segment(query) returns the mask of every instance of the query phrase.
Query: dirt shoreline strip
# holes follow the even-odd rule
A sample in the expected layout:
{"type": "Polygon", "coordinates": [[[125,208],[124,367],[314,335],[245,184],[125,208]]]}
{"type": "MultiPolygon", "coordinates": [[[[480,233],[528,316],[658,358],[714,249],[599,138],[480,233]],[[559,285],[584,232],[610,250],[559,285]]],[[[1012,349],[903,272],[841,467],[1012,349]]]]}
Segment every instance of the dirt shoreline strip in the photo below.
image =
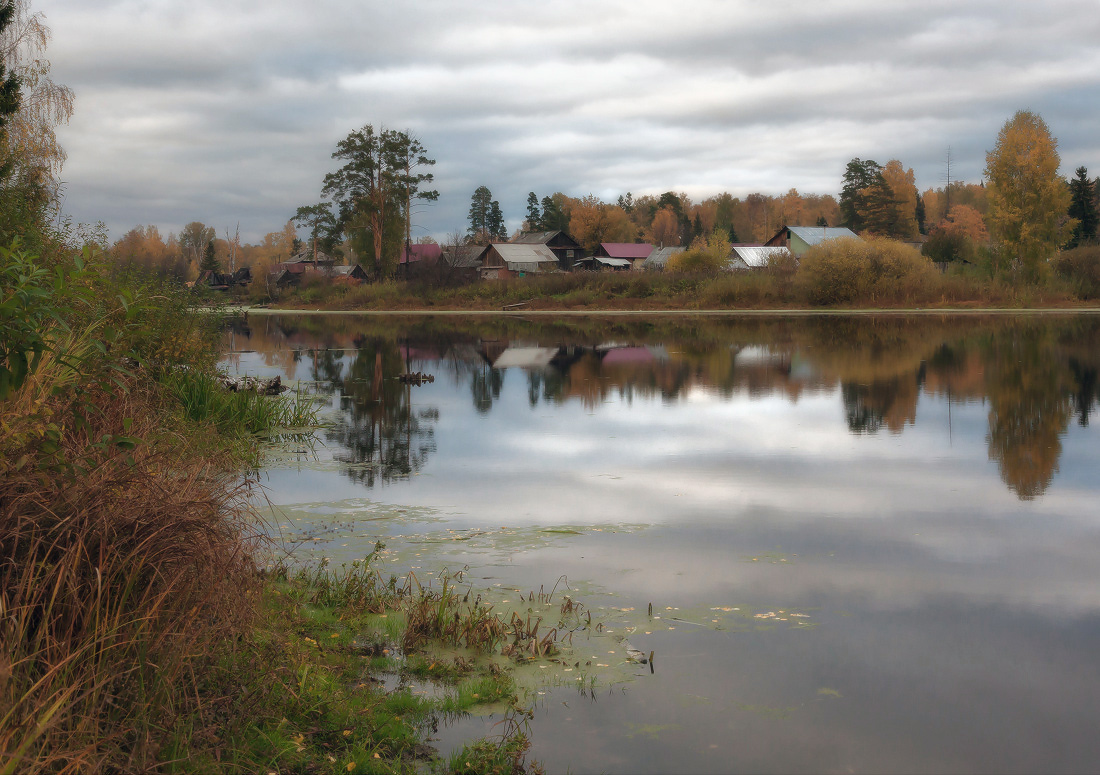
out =
{"type": "Polygon", "coordinates": [[[570,317],[603,316],[640,317],[646,316],[775,317],[849,316],[860,315],[927,315],[973,316],[992,315],[1100,315],[1100,307],[1060,308],[942,308],[808,309],[683,310],[544,310],[456,310],[434,309],[400,310],[349,310],[285,309],[261,307],[229,307],[229,311],[237,311],[258,315],[292,314],[315,315],[411,316],[452,316],[461,317],[484,316],[517,317],[570,317]]]}

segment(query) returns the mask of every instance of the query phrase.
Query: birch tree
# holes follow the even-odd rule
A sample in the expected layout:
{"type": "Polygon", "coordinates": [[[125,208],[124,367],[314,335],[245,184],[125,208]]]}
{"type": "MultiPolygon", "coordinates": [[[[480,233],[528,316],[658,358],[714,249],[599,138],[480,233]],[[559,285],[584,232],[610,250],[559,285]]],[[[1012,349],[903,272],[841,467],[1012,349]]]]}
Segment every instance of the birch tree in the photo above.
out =
{"type": "Polygon", "coordinates": [[[1067,224],[1065,217],[1070,201],[1068,188],[1059,174],[1060,159],[1056,142],[1044,120],[1037,114],[1027,111],[1019,111],[1001,128],[994,150],[988,151],[986,169],[989,210],[987,220],[994,237],[1003,248],[1014,270],[1021,268],[1033,279],[1040,273],[1044,262],[1064,240],[1063,232],[1073,227],[1072,218],[1067,224]]]}
{"type": "Polygon", "coordinates": [[[42,170],[54,185],[66,158],[65,152],[57,140],[54,127],[68,122],[74,110],[75,94],[71,88],[57,83],[51,78],[51,65],[45,55],[51,36],[42,12],[31,12],[31,0],[7,0],[4,5],[11,9],[10,21],[0,32],[0,60],[8,71],[19,78],[22,92],[19,108],[8,124],[4,141],[9,152],[22,163],[42,170]]]}

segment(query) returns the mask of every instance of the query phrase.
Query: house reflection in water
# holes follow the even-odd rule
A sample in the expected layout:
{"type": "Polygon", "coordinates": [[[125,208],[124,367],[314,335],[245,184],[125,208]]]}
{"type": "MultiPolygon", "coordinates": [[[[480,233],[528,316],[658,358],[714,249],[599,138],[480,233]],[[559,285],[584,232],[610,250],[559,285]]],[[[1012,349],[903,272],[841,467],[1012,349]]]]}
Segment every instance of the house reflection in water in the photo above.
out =
{"type": "Polygon", "coordinates": [[[607,401],[659,400],[667,404],[702,391],[726,400],[780,396],[795,404],[804,395],[837,395],[848,430],[854,434],[901,433],[916,423],[921,398],[948,405],[980,403],[988,416],[987,452],[1008,487],[1024,500],[1042,495],[1058,471],[1063,436],[1072,420],[1087,427],[1100,390],[1100,320],[1079,317],[1059,321],[1005,318],[970,320],[961,329],[956,321],[900,318],[722,322],[708,328],[696,322],[668,334],[653,330],[653,324],[619,325],[603,342],[587,333],[571,334],[569,327],[509,321],[495,335],[491,324],[465,328],[444,323],[403,327],[389,322],[307,320],[288,316],[253,322],[245,351],[238,331],[229,332],[227,364],[237,363],[243,352],[255,352],[268,372],[293,380],[307,363],[317,392],[338,395],[342,411],[335,426],[323,432],[337,447],[350,475],[370,487],[418,472],[435,450],[435,427],[439,412],[422,388],[411,388],[396,379],[402,372],[420,370],[449,375],[452,386],[468,391],[477,413],[486,417],[500,399],[508,372],[526,381],[529,406],[578,400],[591,412],[607,401]]]}

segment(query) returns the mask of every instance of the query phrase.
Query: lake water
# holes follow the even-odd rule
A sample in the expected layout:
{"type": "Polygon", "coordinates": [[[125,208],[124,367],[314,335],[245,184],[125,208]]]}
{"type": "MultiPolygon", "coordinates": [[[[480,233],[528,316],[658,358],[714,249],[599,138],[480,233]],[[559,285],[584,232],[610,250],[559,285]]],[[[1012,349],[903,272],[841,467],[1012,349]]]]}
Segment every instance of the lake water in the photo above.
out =
{"type": "MultiPolygon", "coordinates": [[[[1094,772],[1100,760],[1100,437],[1092,417],[1099,397],[1100,316],[921,316],[464,318],[257,315],[227,336],[224,365],[230,372],[281,376],[317,397],[327,423],[312,444],[282,449],[263,473],[275,532],[301,559],[363,557],[379,538],[388,544],[383,561],[426,580],[468,566],[467,585],[503,607],[541,586],[584,603],[602,627],[573,634],[576,674],[553,664],[533,690],[532,754],[552,772],[1094,772]],[[625,644],[655,655],[653,669],[626,660],[625,644]],[[435,379],[414,387],[396,378],[414,371],[435,379]],[[594,691],[579,690],[578,673],[598,678],[594,691]]],[[[470,734],[491,733],[498,718],[472,718],[439,730],[435,744],[445,751],[470,734]]]]}

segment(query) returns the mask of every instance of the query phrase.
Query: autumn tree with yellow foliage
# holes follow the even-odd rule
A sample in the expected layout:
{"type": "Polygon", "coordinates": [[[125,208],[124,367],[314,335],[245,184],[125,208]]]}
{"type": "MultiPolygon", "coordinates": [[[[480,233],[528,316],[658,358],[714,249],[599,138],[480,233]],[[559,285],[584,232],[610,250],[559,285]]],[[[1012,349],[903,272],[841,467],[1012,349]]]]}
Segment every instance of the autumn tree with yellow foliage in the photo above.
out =
{"type": "Polygon", "coordinates": [[[1063,220],[1069,205],[1069,192],[1058,171],[1060,162],[1056,141],[1044,120],[1037,114],[1027,111],[1018,111],[1001,129],[994,149],[987,153],[985,173],[988,181],[988,226],[1013,271],[1023,270],[1028,279],[1035,279],[1041,274],[1046,260],[1064,240],[1064,233],[1074,225],[1063,220]]]}

